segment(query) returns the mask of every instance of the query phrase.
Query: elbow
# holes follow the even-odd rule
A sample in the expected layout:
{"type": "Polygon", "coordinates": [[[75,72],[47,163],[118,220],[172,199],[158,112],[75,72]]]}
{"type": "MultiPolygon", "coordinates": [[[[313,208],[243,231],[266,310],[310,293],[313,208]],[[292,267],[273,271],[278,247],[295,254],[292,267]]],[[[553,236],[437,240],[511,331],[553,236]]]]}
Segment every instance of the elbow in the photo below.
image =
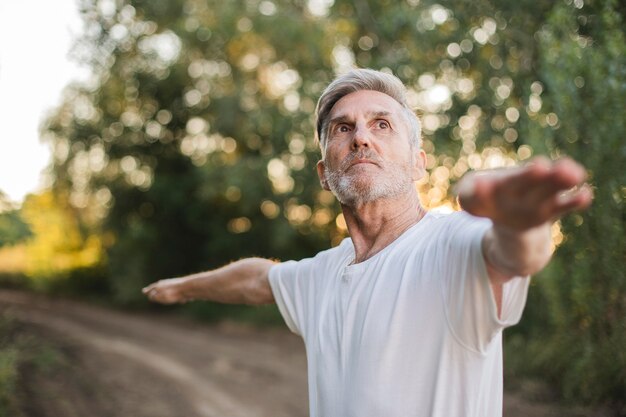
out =
{"type": "Polygon", "coordinates": [[[244,294],[244,303],[248,305],[254,306],[258,306],[270,304],[274,303],[274,299],[272,291],[268,280],[264,283],[262,279],[251,282],[244,294]]]}
{"type": "Polygon", "coordinates": [[[258,306],[272,304],[275,302],[271,289],[268,284],[268,288],[259,288],[252,296],[248,304],[251,305],[258,306]]]}
{"type": "Polygon", "coordinates": [[[265,259],[252,259],[251,262],[252,271],[250,271],[250,278],[246,289],[244,292],[244,304],[256,306],[271,304],[275,302],[269,280],[269,271],[275,262],[265,259]]]}

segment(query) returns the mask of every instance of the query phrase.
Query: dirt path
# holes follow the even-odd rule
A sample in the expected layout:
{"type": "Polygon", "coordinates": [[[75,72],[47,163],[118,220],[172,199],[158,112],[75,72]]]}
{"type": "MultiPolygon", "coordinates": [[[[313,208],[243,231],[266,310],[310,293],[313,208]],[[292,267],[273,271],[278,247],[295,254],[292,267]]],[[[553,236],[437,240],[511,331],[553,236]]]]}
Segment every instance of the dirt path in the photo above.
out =
{"type": "MultiPolygon", "coordinates": [[[[0,289],[0,312],[11,315],[21,322],[36,326],[73,349],[73,365],[80,373],[86,390],[58,387],[59,395],[66,396],[77,416],[189,417],[307,417],[306,362],[303,344],[299,338],[282,329],[257,329],[242,325],[227,324],[214,326],[171,317],[113,311],[90,305],[0,289]]],[[[505,417],[580,415],[542,404],[535,404],[509,393],[505,398],[505,417]]],[[[55,387],[62,385],[62,381],[48,383],[55,387]]],[[[60,415],[70,417],[66,411],[60,415]]]]}
{"type": "Polygon", "coordinates": [[[306,364],[302,342],[299,338],[287,332],[271,329],[261,331],[250,327],[232,325],[210,326],[173,318],[124,313],[64,300],[56,300],[24,293],[1,290],[0,305],[18,320],[50,330],[62,337],[66,343],[77,348],[76,359],[88,375],[86,379],[108,391],[104,396],[117,405],[110,407],[120,413],[105,415],[134,416],[243,417],[303,417],[307,415],[306,364]],[[132,397],[135,410],[126,400],[127,395],[132,397]]]}

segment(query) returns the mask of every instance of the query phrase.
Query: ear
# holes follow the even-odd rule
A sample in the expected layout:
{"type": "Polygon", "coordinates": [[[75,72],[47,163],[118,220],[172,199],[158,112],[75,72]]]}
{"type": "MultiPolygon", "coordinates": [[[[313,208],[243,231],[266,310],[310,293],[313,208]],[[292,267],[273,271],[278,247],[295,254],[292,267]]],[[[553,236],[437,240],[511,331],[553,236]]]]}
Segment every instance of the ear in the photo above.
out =
{"type": "Polygon", "coordinates": [[[330,188],[327,181],[325,173],[326,169],[325,163],[323,160],[319,160],[316,166],[318,175],[320,182],[321,185],[324,190],[330,191],[330,188]]]}
{"type": "Polygon", "coordinates": [[[413,151],[414,153],[412,172],[413,181],[417,181],[421,179],[425,175],[426,171],[426,155],[422,148],[413,151]]]}

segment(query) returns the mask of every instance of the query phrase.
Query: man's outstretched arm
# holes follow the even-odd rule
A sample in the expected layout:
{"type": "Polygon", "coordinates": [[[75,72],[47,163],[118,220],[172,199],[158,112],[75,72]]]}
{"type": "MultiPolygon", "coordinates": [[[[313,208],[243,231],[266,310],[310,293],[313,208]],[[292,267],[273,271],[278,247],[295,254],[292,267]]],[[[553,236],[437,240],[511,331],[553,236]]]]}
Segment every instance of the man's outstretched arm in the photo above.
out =
{"type": "Polygon", "coordinates": [[[194,300],[203,300],[234,304],[260,305],[273,303],[274,299],[269,282],[269,269],[276,263],[270,260],[258,258],[248,258],[230,264],[218,269],[199,273],[179,278],[166,279],[158,281],[144,288],[143,293],[152,301],[167,304],[182,303],[194,300]]]}
{"type": "Polygon", "coordinates": [[[493,222],[493,228],[488,231],[483,240],[483,254],[487,264],[492,285],[496,286],[505,282],[513,276],[531,275],[541,270],[551,258],[551,242],[550,227],[553,221],[571,211],[584,209],[591,203],[592,195],[590,188],[585,183],[587,174],[583,167],[571,159],[564,159],[552,162],[544,158],[537,158],[529,164],[518,168],[479,172],[473,173],[459,182],[457,190],[461,206],[472,215],[490,218],[493,222]]]}

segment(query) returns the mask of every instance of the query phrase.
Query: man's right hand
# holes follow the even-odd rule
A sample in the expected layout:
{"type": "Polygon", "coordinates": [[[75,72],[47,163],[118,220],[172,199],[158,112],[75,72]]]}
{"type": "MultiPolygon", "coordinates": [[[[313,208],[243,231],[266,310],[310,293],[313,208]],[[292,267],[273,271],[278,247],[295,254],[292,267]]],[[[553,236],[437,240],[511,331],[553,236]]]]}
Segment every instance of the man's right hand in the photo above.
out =
{"type": "Polygon", "coordinates": [[[179,278],[163,279],[151,284],[143,289],[142,292],[148,297],[150,301],[166,304],[185,303],[194,300],[184,296],[183,287],[187,278],[179,278]]]}
{"type": "Polygon", "coordinates": [[[204,300],[232,304],[259,305],[273,303],[274,299],[269,282],[269,270],[276,263],[271,260],[259,258],[249,258],[237,261],[216,270],[202,272],[178,278],[160,280],[146,287],[142,291],[151,301],[166,304],[184,303],[195,300],[204,300]]]}

